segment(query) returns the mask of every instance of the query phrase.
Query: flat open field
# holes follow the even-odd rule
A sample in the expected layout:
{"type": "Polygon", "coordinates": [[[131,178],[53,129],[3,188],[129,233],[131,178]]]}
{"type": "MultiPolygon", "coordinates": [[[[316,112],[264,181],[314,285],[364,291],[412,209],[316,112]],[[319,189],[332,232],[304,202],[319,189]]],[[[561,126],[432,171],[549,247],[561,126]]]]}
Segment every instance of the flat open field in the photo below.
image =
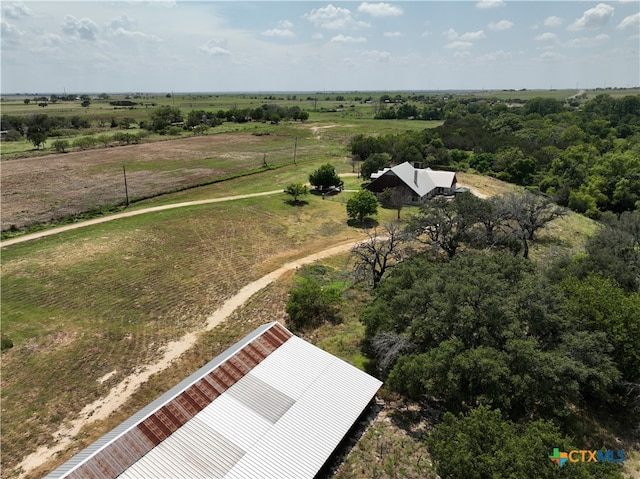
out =
{"type": "MultiPolygon", "coordinates": [[[[272,166],[293,162],[293,137],[274,135],[257,136],[246,133],[211,135],[133,145],[49,155],[45,157],[27,158],[3,161],[1,172],[2,191],[1,195],[2,229],[23,228],[32,224],[52,222],[90,210],[124,204],[126,200],[123,165],[126,170],[127,188],[130,201],[213,181],[219,178],[259,169],[265,160],[272,166]]],[[[298,152],[302,162],[305,158],[305,139],[299,139],[298,152]]]]}

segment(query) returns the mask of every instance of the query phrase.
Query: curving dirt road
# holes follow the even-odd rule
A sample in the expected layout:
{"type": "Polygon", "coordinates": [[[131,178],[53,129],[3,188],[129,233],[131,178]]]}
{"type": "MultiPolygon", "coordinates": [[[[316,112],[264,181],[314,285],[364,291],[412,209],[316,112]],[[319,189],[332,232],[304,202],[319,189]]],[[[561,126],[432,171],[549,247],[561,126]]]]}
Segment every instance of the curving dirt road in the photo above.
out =
{"type": "MultiPolygon", "coordinates": [[[[350,250],[356,243],[350,241],[288,263],[244,287],[207,318],[205,325],[199,329],[188,333],[178,340],[165,345],[161,359],[155,363],[143,365],[134,373],[112,388],[107,396],[87,405],[69,425],[58,430],[54,435],[55,445],[48,447],[44,446],[23,459],[16,470],[22,469],[21,479],[30,472],[53,458],[56,453],[63,451],[72,443],[74,438],[86,424],[107,418],[130,398],[140,385],[146,382],[152,375],[162,371],[195,344],[200,334],[210,330],[225,320],[256,293],[287,272],[322,259],[350,250]]],[[[8,240],[0,243],[0,247],[3,247],[91,225],[142,214],[170,209],[281,193],[282,189],[265,192],[179,203],[136,210],[65,226],[8,240]]],[[[472,190],[477,196],[485,196],[477,192],[472,190]]]]}

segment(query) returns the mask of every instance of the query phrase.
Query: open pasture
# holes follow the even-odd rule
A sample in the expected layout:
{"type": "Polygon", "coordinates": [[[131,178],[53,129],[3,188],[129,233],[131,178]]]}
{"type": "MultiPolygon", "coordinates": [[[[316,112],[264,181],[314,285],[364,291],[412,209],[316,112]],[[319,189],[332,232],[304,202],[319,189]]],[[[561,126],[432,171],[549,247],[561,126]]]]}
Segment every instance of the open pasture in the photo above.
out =
{"type": "MultiPolygon", "coordinates": [[[[237,175],[262,168],[264,164],[275,166],[293,163],[294,139],[288,136],[275,135],[261,136],[220,134],[172,140],[170,144],[166,141],[49,155],[45,158],[25,158],[2,162],[2,229],[23,228],[32,224],[54,222],[88,211],[125,205],[127,192],[131,201],[214,181],[219,178],[237,175]],[[127,181],[125,190],[125,171],[127,181]]],[[[305,152],[312,139],[310,131],[307,138],[300,138],[298,148],[301,163],[304,159],[305,152]]]]}

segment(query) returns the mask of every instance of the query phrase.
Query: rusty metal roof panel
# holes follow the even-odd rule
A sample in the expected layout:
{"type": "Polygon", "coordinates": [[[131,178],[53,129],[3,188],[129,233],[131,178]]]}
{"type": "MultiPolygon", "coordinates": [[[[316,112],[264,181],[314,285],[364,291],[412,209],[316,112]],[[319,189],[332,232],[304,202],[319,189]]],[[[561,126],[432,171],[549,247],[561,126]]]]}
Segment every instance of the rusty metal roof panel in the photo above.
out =
{"type": "MultiPolygon", "coordinates": [[[[133,434],[137,439],[141,436],[138,431],[131,431],[156,411],[185,392],[188,388],[221,365],[229,358],[236,354],[247,345],[255,341],[260,343],[256,348],[262,351],[265,358],[282,343],[284,338],[292,334],[277,323],[269,323],[261,326],[216,357],[211,361],[132,416],[97,441],[86,448],[46,476],[45,479],[55,479],[68,477],[89,478],[95,477],[88,473],[69,475],[74,471],[83,467],[87,470],[92,469],[86,463],[96,457],[102,451],[110,447],[112,443],[133,434]],[[263,334],[271,329],[278,329],[279,333],[278,338],[273,334],[268,335],[269,341],[262,339],[263,334]]],[[[140,449],[146,449],[146,444],[139,444],[140,449]]],[[[149,439],[144,438],[140,440],[145,442],[149,439]]]]}

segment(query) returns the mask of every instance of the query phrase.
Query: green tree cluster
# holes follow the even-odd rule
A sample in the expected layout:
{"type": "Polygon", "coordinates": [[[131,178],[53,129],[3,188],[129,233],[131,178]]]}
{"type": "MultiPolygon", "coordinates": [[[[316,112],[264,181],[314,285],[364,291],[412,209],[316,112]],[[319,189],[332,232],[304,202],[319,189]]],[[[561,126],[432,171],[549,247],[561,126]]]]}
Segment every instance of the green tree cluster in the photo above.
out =
{"type": "Polygon", "coordinates": [[[391,156],[387,153],[374,153],[369,156],[362,164],[360,168],[360,173],[363,179],[370,179],[372,174],[387,167],[391,166],[391,156]]]}
{"type": "Polygon", "coordinates": [[[455,478],[478,479],[490,478],[543,479],[569,478],[580,479],[622,479],[619,465],[612,463],[568,463],[561,467],[550,460],[550,456],[555,448],[568,452],[577,448],[571,439],[563,435],[551,421],[537,420],[522,425],[503,419],[499,410],[492,410],[485,406],[481,406],[465,414],[454,415],[450,413],[445,414],[443,421],[434,430],[428,441],[428,446],[436,471],[441,478],[455,478]]]}
{"type": "Polygon", "coordinates": [[[552,202],[550,198],[526,191],[514,193],[497,196],[487,199],[481,199],[468,192],[457,194],[453,200],[436,198],[421,205],[419,211],[409,218],[406,230],[408,235],[419,242],[431,246],[435,257],[439,257],[442,251],[448,259],[452,259],[463,243],[476,248],[507,248],[516,253],[522,251],[524,258],[528,257],[530,242],[534,240],[536,233],[551,221],[565,214],[564,210],[552,202]]]}
{"type": "Polygon", "coordinates": [[[370,340],[383,333],[392,333],[407,339],[414,347],[409,354],[401,355],[390,371],[387,384],[390,388],[415,399],[434,397],[449,411],[466,411],[482,405],[498,408],[514,419],[533,417],[564,417],[570,415],[571,405],[608,400],[614,386],[621,377],[612,353],[612,344],[602,328],[595,328],[582,318],[574,316],[562,288],[534,270],[532,265],[524,259],[501,253],[469,252],[443,264],[436,264],[423,257],[415,257],[398,265],[379,283],[373,303],[362,312],[361,319],[370,340]]]}
{"type": "Polygon", "coordinates": [[[300,196],[308,195],[309,191],[307,186],[302,183],[298,182],[296,183],[292,183],[287,186],[283,192],[293,197],[294,204],[298,202],[300,196]]]}
{"type": "Polygon", "coordinates": [[[358,223],[362,224],[365,218],[377,214],[378,201],[375,195],[370,190],[360,190],[352,195],[347,201],[346,208],[348,217],[358,223]]]}
{"type": "Polygon", "coordinates": [[[309,181],[311,185],[321,190],[341,185],[342,181],[336,172],[334,166],[328,163],[321,166],[309,175],[309,181]]]}

